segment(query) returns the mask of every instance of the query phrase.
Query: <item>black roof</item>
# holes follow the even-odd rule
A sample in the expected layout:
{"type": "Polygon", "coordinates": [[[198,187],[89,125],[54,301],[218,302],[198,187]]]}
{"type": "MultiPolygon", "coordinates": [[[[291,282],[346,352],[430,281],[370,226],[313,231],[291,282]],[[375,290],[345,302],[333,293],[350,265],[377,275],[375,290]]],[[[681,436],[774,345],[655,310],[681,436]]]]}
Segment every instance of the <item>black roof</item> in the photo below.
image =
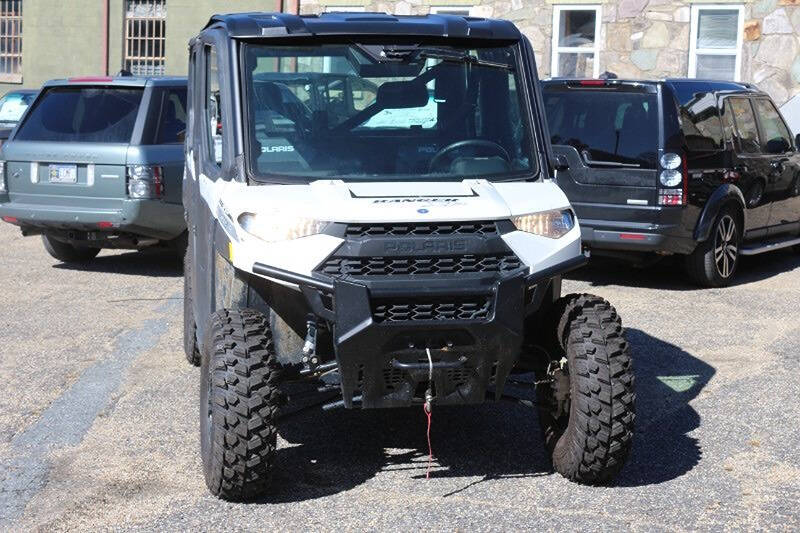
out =
{"type": "Polygon", "coordinates": [[[720,91],[761,92],[754,84],[743,82],[712,80],[685,78],[668,78],[663,81],[671,85],[676,88],[683,88],[696,90],[705,92],[720,91]]]}
{"type": "Polygon", "coordinates": [[[557,77],[548,79],[541,82],[546,85],[571,84],[573,83],[578,84],[583,81],[604,82],[610,85],[650,85],[667,84],[673,87],[677,91],[714,92],[762,92],[752,83],[689,78],[670,78],[654,80],[628,79],[619,79],[615,78],[601,79],[557,77]]]}
{"type": "Polygon", "coordinates": [[[297,15],[282,13],[254,13],[222,14],[212,16],[206,28],[219,26],[225,29],[231,38],[262,38],[295,36],[338,35],[363,35],[367,36],[386,35],[461,38],[497,40],[519,40],[521,34],[514,24],[509,21],[450,15],[402,16],[382,13],[346,12],[325,13],[320,15],[297,15]]]}

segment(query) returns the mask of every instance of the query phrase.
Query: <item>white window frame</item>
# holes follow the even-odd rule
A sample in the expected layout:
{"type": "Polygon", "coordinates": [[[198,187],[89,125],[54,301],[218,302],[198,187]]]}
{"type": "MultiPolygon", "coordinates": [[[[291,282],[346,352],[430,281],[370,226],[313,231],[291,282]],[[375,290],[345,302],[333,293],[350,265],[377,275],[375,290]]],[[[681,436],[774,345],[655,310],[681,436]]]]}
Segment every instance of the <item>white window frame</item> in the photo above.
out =
{"type": "Polygon", "coordinates": [[[432,14],[441,14],[445,15],[450,14],[455,14],[460,11],[467,11],[469,16],[474,16],[474,11],[476,6],[472,4],[465,4],[461,5],[434,5],[430,6],[429,13],[432,14]]]}
{"type": "Polygon", "coordinates": [[[602,15],[602,5],[598,4],[565,4],[563,5],[554,5],[553,9],[551,59],[551,77],[555,77],[560,75],[558,71],[558,58],[560,53],[576,53],[593,54],[593,69],[592,78],[598,78],[600,73],[600,65],[599,61],[602,15]],[[559,46],[559,38],[561,14],[570,11],[595,11],[596,15],[595,28],[595,39],[593,48],[579,47],[565,47],[559,46]]]}
{"type": "Polygon", "coordinates": [[[365,12],[366,10],[365,6],[361,5],[326,5],[323,11],[327,13],[348,12],[365,12]]]}
{"type": "Polygon", "coordinates": [[[697,74],[697,55],[735,56],[734,81],[741,81],[741,61],[743,42],[745,12],[743,4],[719,4],[698,4],[692,5],[691,14],[690,39],[690,43],[688,67],[688,78],[696,78],[697,74]],[[735,48],[728,49],[712,48],[697,48],[697,43],[699,27],[699,15],[701,10],[706,10],[710,11],[719,10],[733,10],[738,11],[737,40],[735,48]]]}
{"type": "Polygon", "coordinates": [[[165,74],[166,62],[166,0],[127,0],[124,5],[123,68],[131,72],[135,75],[156,76],[165,74]],[[136,6],[148,8],[149,12],[143,15],[136,13],[136,6]]]}

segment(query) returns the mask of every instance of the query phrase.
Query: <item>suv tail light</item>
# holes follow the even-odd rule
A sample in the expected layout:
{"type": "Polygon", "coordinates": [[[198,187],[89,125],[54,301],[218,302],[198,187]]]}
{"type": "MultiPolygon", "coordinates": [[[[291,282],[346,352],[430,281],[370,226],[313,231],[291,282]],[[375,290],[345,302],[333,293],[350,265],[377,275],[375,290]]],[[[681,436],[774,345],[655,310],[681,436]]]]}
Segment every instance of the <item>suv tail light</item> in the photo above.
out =
{"type": "Polygon", "coordinates": [[[658,200],[658,205],[677,206],[686,205],[687,201],[688,176],[686,158],[674,153],[666,153],[661,156],[659,161],[661,168],[659,175],[659,183],[661,187],[659,191],[658,200]]]}
{"type": "Polygon", "coordinates": [[[131,165],[126,168],[128,195],[130,198],[141,199],[157,199],[163,197],[164,192],[163,173],[163,168],[160,166],[138,165],[131,165]]]}
{"type": "Polygon", "coordinates": [[[5,177],[5,169],[6,165],[5,161],[0,161],[0,193],[3,193],[7,192],[6,182],[5,177]]]}

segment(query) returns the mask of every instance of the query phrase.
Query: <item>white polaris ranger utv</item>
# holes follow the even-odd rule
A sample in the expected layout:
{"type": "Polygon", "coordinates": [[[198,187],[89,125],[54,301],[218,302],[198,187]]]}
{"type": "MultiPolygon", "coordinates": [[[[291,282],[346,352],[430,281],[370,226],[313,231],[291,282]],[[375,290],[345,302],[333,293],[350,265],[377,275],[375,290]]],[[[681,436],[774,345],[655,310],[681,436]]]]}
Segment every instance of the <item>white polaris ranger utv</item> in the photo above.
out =
{"type": "Polygon", "coordinates": [[[380,14],[342,13],[308,16],[254,14],[215,16],[190,45],[190,98],[184,195],[190,237],[186,262],[185,350],[190,362],[201,365],[201,448],[206,481],[212,493],[228,500],[253,499],[268,490],[276,449],[276,412],[286,399],[280,386],[289,381],[322,379],[341,393],[341,398],[325,407],[370,408],[475,404],[500,398],[511,373],[534,373],[542,428],[555,470],[578,482],[601,483],[610,480],[624,463],[632,440],[634,392],[631,358],[616,311],[606,300],[590,295],[560,296],[562,274],[583,264],[579,227],[567,199],[555,184],[532,47],[513,24],[505,21],[449,16],[405,17],[380,14]]]}

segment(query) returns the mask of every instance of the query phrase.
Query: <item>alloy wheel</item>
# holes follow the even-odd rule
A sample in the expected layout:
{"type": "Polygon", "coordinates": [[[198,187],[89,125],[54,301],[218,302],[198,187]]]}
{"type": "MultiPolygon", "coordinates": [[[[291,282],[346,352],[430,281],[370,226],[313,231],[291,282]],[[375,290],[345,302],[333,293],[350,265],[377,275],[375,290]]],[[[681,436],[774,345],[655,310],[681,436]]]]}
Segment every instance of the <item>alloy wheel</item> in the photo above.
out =
{"type": "Polygon", "coordinates": [[[735,266],[738,254],[738,237],[736,224],[732,216],[726,214],[720,219],[715,236],[714,249],[714,257],[717,270],[720,276],[726,279],[732,275],[735,266]]]}

